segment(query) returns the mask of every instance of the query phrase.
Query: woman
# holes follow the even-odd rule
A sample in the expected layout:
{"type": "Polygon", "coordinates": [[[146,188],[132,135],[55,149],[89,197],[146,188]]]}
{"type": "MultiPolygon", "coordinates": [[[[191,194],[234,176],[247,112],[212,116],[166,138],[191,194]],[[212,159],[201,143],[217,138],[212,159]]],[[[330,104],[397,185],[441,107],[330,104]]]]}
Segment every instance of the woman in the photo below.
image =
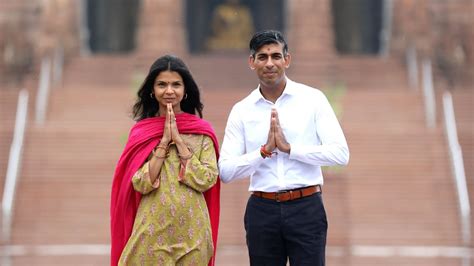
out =
{"type": "Polygon", "coordinates": [[[111,210],[111,265],[214,265],[214,259],[219,218],[219,204],[220,182],[217,169],[218,145],[215,134],[209,123],[202,119],[202,105],[198,88],[190,72],[182,60],[174,56],[166,55],[155,61],[138,93],[138,98],[133,109],[134,118],[138,121],[131,129],[128,141],[116,168],[112,187],[111,210]]]}

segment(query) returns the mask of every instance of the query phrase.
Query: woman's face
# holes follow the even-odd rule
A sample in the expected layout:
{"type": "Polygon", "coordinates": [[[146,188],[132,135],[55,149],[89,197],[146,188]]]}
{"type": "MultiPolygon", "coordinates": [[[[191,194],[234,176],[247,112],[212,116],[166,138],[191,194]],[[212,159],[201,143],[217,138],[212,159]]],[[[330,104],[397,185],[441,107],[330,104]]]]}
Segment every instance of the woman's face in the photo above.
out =
{"type": "Polygon", "coordinates": [[[183,80],[179,73],[174,71],[162,71],[155,79],[153,89],[155,97],[159,104],[159,109],[161,117],[166,114],[167,106],[168,102],[172,104],[174,113],[178,113],[181,112],[180,102],[183,98],[185,93],[185,89],[183,80]]]}

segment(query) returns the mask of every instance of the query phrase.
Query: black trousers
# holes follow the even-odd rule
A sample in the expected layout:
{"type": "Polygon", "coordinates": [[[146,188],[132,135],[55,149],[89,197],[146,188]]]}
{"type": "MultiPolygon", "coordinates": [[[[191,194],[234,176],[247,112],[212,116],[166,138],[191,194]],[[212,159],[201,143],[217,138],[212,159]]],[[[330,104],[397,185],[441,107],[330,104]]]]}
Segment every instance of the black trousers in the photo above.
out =
{"type": "Polygon", "coordinates": [[[285,266],[289,257],[290,266],[325,266],[325,251],[327,231],[328,225],[321,192],[319,192],[310,196],[295,200],[284,202],[277,202],[272,200],[260,198],[252,195],[249,199],[247,205],[244,220],[249,257],[251,266],[285,266]]]}

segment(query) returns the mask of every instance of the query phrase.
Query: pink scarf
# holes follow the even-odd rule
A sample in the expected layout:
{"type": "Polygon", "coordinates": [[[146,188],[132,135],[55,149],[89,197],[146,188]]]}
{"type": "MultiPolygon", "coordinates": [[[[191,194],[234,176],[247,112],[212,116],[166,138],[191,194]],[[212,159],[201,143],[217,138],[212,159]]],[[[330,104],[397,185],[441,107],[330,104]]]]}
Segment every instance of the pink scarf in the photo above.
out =
{"type": "MultiPolygon", "coordinates": [[[[143,164],[153,149],[159,142],[163,134],[165,117],[154,117],[141,120],[134,125],[131,130],[129,136],[128,141],[116,167],[112,186],[110,216],[111,214],[111,266],[117,265],[122,252],[131,234],[133,227],[135,217],[142,195],[134,190],[132,184],[131,179],[134,174],[143,164]]],[[[212,139],[217,157],[219,157],[218,150],[218,143],[214,131],[208,122],[194,115],[186,113],[176,114],[178,130],[182,134],[194,134],[207,135],[212,139]]],[[[220,206],[220,180],[219,178],[214,186],[204,193],[209,213],[214,247],[214,255],[209,263],[209,266],[214,266],[217,242],[220,206]]]]}

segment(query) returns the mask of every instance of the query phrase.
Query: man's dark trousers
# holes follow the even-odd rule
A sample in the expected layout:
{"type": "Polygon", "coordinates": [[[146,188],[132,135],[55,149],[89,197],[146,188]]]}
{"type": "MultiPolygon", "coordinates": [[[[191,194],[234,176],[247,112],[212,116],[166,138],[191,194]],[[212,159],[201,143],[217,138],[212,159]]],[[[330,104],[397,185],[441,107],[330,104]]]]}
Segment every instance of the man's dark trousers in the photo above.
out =
{"type": "Polygon", "coordinates": [[[247,243],[250,261],[250,266],[286,266],[288,256],[291,266],[325,266],[325,251],[327,231],[328,225],[321,192],[318,192],[310,196],[294,200],[283,202],[278,202],[274,200],[257,197],[253,195],[249,198],[244,219],[247,243]]]}

